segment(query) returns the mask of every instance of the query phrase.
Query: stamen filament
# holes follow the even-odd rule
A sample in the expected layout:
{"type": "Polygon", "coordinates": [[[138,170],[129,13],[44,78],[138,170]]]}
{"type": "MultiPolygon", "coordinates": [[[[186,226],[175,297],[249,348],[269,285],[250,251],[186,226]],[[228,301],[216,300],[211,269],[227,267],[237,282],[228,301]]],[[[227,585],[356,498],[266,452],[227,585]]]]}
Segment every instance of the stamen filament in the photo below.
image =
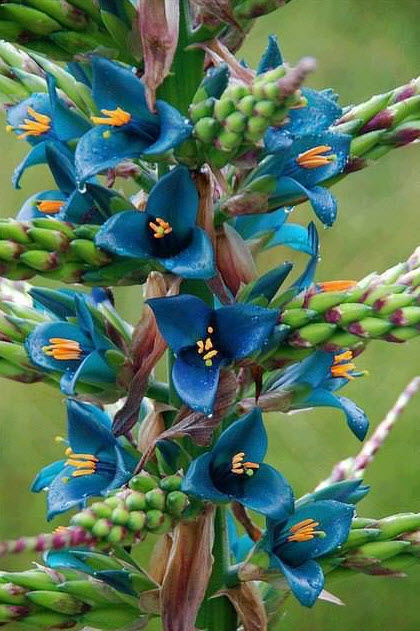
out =
{"type": "Polygon", "coordinates": [[[45,354],[52,357],[57,360],[76,360],[80,359],[82,352],[80,345],[77,341],[60,338],[49,338],[50,345],[44,346],[42,349],[45,354]]]}
{"type": "Polygon", "coordinates": [[[101,112],[105,117],[93,116],[91,118],[92,122],[97,125],[107,125],[117,127],[125,125],[129,123],[131,119],[131,114],[119,107],[113,110],[102,109],[101,112]]]}
{"type": "Polygon", "coordinates": [[[291,533],[287,538],[287,542],[303,542],[311,540],[316,536],[322,538],[326,536],[326,533],[323,531],[318,531],[314,530],[320,525],[320,522],[317,522],[310,518],[301,521],[289,528],[289,532],[291,533]]]}
{"type": "Polygon", "coordinates": [[[65,201],[61,200],[44,200],[36,202],[37,207],[39,211],[44,213],[53,214],[59,213],[65,204],[65,201]]]}
{"type": "Polygon", "coordinates": [[[319,145],[301,153],[296,159],[297,164],[302,167],[308,169],[317,168],[325,165],[336,159],[336,157],[333,153],[327,156],[321,155],[327,151],[331,151],[332,147],[328,145],[319,145]]]}
{"type": "Polygon", "coordinates": [[[37,112],[32,108],[28,106],[27,113],[33,118],[25,118],[23,123],[16,128],[25,132],[18,135],[18,139],[24,139],[30,136],[33,136],[37,137],[41,135],[50,131],[51,127],[51,118],[47,115],[41,114],[37,112]]]}

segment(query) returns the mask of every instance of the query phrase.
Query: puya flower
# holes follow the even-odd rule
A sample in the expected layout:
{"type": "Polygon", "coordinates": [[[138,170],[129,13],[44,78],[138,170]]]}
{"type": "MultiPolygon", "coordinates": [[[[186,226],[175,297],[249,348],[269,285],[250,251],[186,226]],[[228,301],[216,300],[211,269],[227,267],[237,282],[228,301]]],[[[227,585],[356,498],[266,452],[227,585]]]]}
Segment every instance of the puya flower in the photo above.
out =
{"type": "MultiPolygon", "coordinates": [[[[31,488],[32,492],[48,491],[48,519],[77,506],[83,506],[90,497],[106,495],[109,491],[120,487],[130,478],[137,462],[113,435],[111,427],[112,423],[110,417],[96,406],[68,398],[67,403],[68,425],[68,441],[63,442],[68,445],[65,450],[65,458],[49,465],[42,469],[35,479],[31,488]]],[[[64,441],[59,437],[57,441],[64,441]]]]}
{"type": "Polygon", "coordinates": [[[68,142],[79,138],[89,130],[91,125],[83,116],[73,109],[57,95],[56,86],[56,81],[51,75],[47,75],[48,94],[40,93],[35,93],[20,103],[9,108],[7,112],[7,130],[15,133],[19,139],[27,140],[32,147],[30,152],[15,170],[12,180],[14,186],[20,189],[20,180],[23,173],[29,166],[46,163],[46,151],[47,143],[62,144],[66,146],[68,142]]]}
{"type": "Polygon", "coordinates": [[[110,366],[106,359],[106,351],[117,350],[107,337],[101,332],[88,307],[87,302],[82,295],[74,295],[76,319],[76,323],[65,321],[55,321],[38,325],[28,337],[25,342],[25,347],[32,363],[39,368],[49,371],[54,371],[62,374],[60,386],[64,394],[74,394],[79,380],[85,383],[103,386],[105,390],[111,384],[115,384],[117,376],[115,369],[110,366]]]}
{"type": "Polygon", "coordinates": [[[145,88],[143,84],[129,68],[95,55],[92,60],[93,81],[92,96],[102,115],[91,117],[94,127],[81,138],[77,147],[75,160],[77,175],[80,182],[84,182],[93,175],[114,167],[128,158],[153,157],[164,153],[176,147],[190,136],[192,128],[188,121],[172,106],[161,100],[156,100],[156,113],[150,112],[146,103],[145,88]]]}
{"type": "Polygon", "coordinates": [[[116,192],[100,185],[94,181],[87,182],[83,189],[78,189],[74,165],[74,154],[63,144],[45,142],[45,160],[53,176],[59,190],[47,190],[39,192],[33,195],[24,203],[17,216],[17,220],[26,221],[42,217],[53,217],[60,220],[77,224],[92,224],[99,225],[103,223],[115,212],[133,207],[128,201],[116,192]]]}
{"type": "Polygon", "coordinates": [[[110,218],[102,227],[95,238],[96,246],[121,256],[140,259],[153,259],[165,269],[186,278],[212,278],[215,274],[213,248],[207,233],[196,225],[199,200],[197,189],[187,168],[179,165],[158,181],[151,191],[144,212],[133,211],[121,212],[110,218]]]}
{"type": "Polygon", "coordinates": [[[293,510],[293,495],[290,485],[277,470],[263,462],[267,449],[267,435],[263,424],[261,412],[257,407],[234,422],[220,435],[213,448],[192,461],[182,482],[182,490],[186,493],[216,503],[224,503],[235,501],[272,519],[287,519],[293,510]]]}
{"type": "Polygon", "coordinates": [[[275,409],[278,401],[292,393],[290,410],[300,410],[315,407],[332,407],[340,409],[345,415],[349,427],[359,440],[363,440],[368,430],[369,423],[364,411],[348,398],[337,394],[336,391],[340,389],[350,381],[366,373],[357,370],[353,360],[353,351],[347,350],[340,353],[332,353],[320,350],[313,353],[303,360],[274,373],[266,382],[259,402],[263,409],[275,409]]]}
{"type": "Polygon", "coordinates": [[[286,134],[267,133],[265,139],[267,155],[243,185],[253,191],[264,190],[269,196],[269,205],[273,210],[283,206],[292,206],[308,199],[316,215],[325,225],[330,226],[334,223],[337,211],[337,202],[328,189],[321,186],[324,182],[338,175],[343,171],[348,159],[351,137],[345,134],[334,133],[328,130],[296,137],[286,134]]]}
{"type": "Polygon", "coordinates": [[[180,397],[191,409],[207,414],[212,414],[219,379],[220,371],[222,367],[249,356],[262,348],[273,331],[278,315],[276,310],[268,309],[249,304],[235,304],[217,309],[213,309],[200,299],[191,295],[183,294],[172,297],[151,299],[147,301],[155,315],[160,332],[176,355],[172,371],[173,383],[180,397]]]}
{"type": "Polygon", "coordinates": [[[321,566],[316,560],[335,550],[347,540],[349,533],[354,512],[354,507],[348,504],[332,500],[321,500],[308,503],[296,509],[292,516],[284,520],[267,520],[267,532],[260,545],[268,552],[270,560],[270,569],[277,570],[283,574],[290,588],[295,596],[303,606],[309,607],[313,606],[323,589],[325,581],[321,566]]]}

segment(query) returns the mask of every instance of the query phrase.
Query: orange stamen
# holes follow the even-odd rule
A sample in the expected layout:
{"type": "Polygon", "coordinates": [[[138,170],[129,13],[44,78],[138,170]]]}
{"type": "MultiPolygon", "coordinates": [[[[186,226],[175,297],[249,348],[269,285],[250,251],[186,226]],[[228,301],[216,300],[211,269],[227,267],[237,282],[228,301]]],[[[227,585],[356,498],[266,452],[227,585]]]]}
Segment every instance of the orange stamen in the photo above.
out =
{"type": "Polygon", "coordinates": [[[16,128],[19,129],[25,132],[25,133],[17,135],[19,139],[24,139],[28,137],[33,136],[37,137],[41,135],[50,131],[51,127],[51,119],[49,116],[41,114],[37,112],[32,108],[28,107],[27,111],[28,115],[33,118],[25,118],[23,123],[16,128]]]}
{"type": "Polygon", "coordinates": [[[321,166],[325,166],[335,159],[335,155],[327,155],[329,156],[321,155],[327,151],[331,151],[332,147],[328,145],[319,145],[308,150],[300,154],[296,159],[298,165],[304,168],[310,169],[317,168],[321,166]]]}
{"type": "Polygon", "coordinates": [[[325,282],[317,283],[318,287],[324,292],[337,291],[346,291],[356,286],[357,285],[356,281],[352,280],[339,280],[335,281],[329,281],[325,282]]]}
{"type": "Polygon", "coordinates": [[[37,207],[40,212],[51,214],[58,214],[65,204],[65,202],[61,200],[44,200],[36,202],[37,207]]]}
{"type": "Polygon", "coordinates": [[[249,461],[244,462],[245,452],[239,452],[234,455],[231,461],[231,472],[240,475],[245,474],[251,477],[255,470],[259,469],[260,465],[256,463],[249,461]]]}
{"type": "Polygon", "coordinates": [[[312,540],[316,536],[322,537],[326,534],[322,531],[316,531],[315,528],[321,524],[311,519],[306,519],[291,527],[289,531],[291,535],[287,537],[287,541],[290,542],[294,541],[297,542],[302,542],[312,540]]]}
{"type": "Polygon", "coordinates": [[[80,359],[82,352],[80,345],[77,341],[60,338],[49,338],[50,345],[44,346],[42,350],[47,355],[52,357],[57,360],[76,360],[80,359]]]}
{"type": "Polygon", "coordinates": [[[149,222],[149,226],[155,234],[154,233],[154,238],[161,239],[166,235],[172,233],[172,228],[169,223],[164,220],[160,218],[156,218],[156,223],[152,222],[149,222]]]}
{"type": "Polygon", "coordinates": [[[101,109],[101,113],[104,114],[104,117],[92,116],[91,119],[94,124],[101,125],[107,125],[117,127],[125,125],[129,123],[131,119],[131,114],[119,107],[114,110],[101,109]]]}
{"type": "Polygon", "coordinates": [[[334,356],[334,363],[331,369],[331,373],[334,378],[344,377],[349,380],[353,380],[356,378],[349,373],[356,369],[356,365],[349,360],[353,359],[353,352],[349,350],[334,356]]]}
{"type": "MultiPolygon", "coordinates": [[[[214,346],[210,336],[204,339],[206,340],[199,340],[196,342],[197,346],[197,350],[198,354],[203,355],[203,359],[205,362],[206,366],[211,367],[213,364],[213,358],[217,356],[219,352],[218,350],[214,349],[214,346]],[[205,350],[207,352],[204,354],[205,350]]],[[[211,335],[214,331],[213,327],[209,326],[206,331],[211,335]]]]}

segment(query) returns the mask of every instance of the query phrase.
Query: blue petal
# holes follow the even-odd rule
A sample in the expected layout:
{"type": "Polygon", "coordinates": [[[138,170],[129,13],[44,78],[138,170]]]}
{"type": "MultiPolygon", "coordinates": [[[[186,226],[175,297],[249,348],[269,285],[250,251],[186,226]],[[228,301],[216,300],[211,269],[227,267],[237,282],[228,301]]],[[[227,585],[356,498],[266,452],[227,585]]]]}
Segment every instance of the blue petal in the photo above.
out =
{"type": "Polygon", "coordinates": [[[231,549],[234,556],[236,562],[239,563],[242,561],[244,561],[255,544],[249,536],[245,534],[237,539],[231,546],[231,549]]]}
{"type": "Polygon", "coordinates": [[[32,483],[31,487],[31,491],[37,493],[42,491],[50,486],[52,482],[55,478],[63,469],[65,465],[66,460],[60,460],[44,467],[37,475],[32,483]]]}
{"type": "Polygon", "coordinates": [[[60,384],[62,392],[67,395],[71,395],[75,393],[78,381],[83,381],[84,383],[95,384],[110,384],[115,383],[116,377],[115,371],[109,366],[101,353],[97,351],[93,351],[82,361],[73,373],[68,372],[64,374],[60,384]]]}
{"type": "Polygon", "coordinates": [[[269,519],[282,520],[286,518],[293,512],[294,504],[294,498],[292,490],[286,479],[275,469],[269,465],[262,463],[258,471],[250,478],[246,482],[244,486],[244,495],[240,500],[243,505],[264,515],[269,519]]]}
{"type": "Polygon", "coordinates": [[[327,95],[310,88],[302,88],[301,92],[307,101],[307,105],[305,107],[289,110],[288,116],[289,120],[281,129],[300,136],[325,130],[332,125],[333,122],[341,116],[342,110],[333,99],[329,98],[327,95]]]}
{"type": "Polygon", "coordinates": [[[220,366],[220,362],[215,358],[211,367],[205,365],[204,361],[200,357],[198,362],[194,364],[187,362],[182,351],[175,361],[172,371],[172,377],[174,385],[178,394],[181,398],[192,410],[201,412],[207,415],[212,414],[219,380],[220,366]]]}
{"type": "Polygon", "coordinates": [[[294,141],[291,152],[290,160],[290,164],[288,164],[284,175],[289,175],[300,182],[305,187],[311,188],[320,183],[341,173],[346,165],[350,148],[351,136],[343,134],[338,134],[331,132],[325,131],[320,133],[308,134],[294,141]],[[326,145],[331,147],[330,151],[326,152],[322,155],[335,155],[335,160],[330,162],[326,165],[311,169],[300,167],[295,160],[298,156],[308,150],[321,145],[326,145]],[[293,165],[290,170],[290,167],[293,161],[293,165]]]}
{"type": "MultiPolygon", "coordinates": [[[[111,420],[107,414],[94,405],[71,399],[67,399],[68,426],[68,433],[69,443],[74,453],[88,453],[112,463],[116,463],[115,447],[118,443],[111,431],[111,420]]],[[[108,482],[112,481],[114,474],[110,474],[108,482]]]]}
{"type": "Polygon", "coordinates": [[[252,411],[244,415],[230,425],[221,435],[212,449],[212,462],[216,466],[225,462],[230,462],[233,456],[239,452],[245,452],[245,456],[247,460],[257,463],[261,463],[264,460],[267,450],[268,443],[267,434],[263,423],[261,411],[255,407],[252,411]]]}
{"type": "Polygon", "coordinates": [[[197,341],[204,338],[206,336],[213,310],[197,297],[185,294],[172,297],[149,299],[147,302],[154,312],[160,332],[170,347],[176,352],[186,347],[195,346],[197,341]]]}
{"type": "Polygon", "coordinates": [[[50,550],[44,555],[44,559],[47,566],[54,569],[64,568],[65,569],[72,569],[83,572],[90,575],[92,571],[89,565],[79,558],[72,554],[72,550],[50,550]]]}
{"type": "Polygon", "coordinates": [[[283,64],[283,58],[277,42],[277,37],[274,35],[270,35],[268,38],[268,45],[261,58],[259,64],[257,68],[257,76],[269,70],[274,69],[283,64]]]}
{"type": "Polygon", "coordinates": [[[77,224],[91,224],[100,225],[107,219],[107,215],[102,212],[95,203],[91,196],[87,193],[83,193],[76,189],[69,197],[65,205],[60,213],[62,220],[77,224]]]}
{"type": "Polygon", "coordinates": [[[217,503],[225,503],[229,501],[229,496],[219,491],[214,485],[210,475],[211,452],[207,452],[192,461],[182,481],[181,489],[185,493],[199,498],[217,503]]]}
{"type": "Polygon", "coordinates": [[[310,236],[307,228],[297,224],[286,224],[274,233],[274,234],[264,249],[268,249],[280,245],[291,248],[298,251],[301,251],[307,254],[312,254],[312,246],[310,236]]]}
{"type": "Polygon", "coordinates": [[[281,387],[290,386],[297,384],[308,384],[315,388],[319,386],[330,373],[331,366],[334,362],[334,355],[323,351],[316,351],[303,360],[286,368],[280,375],[278,379],[271,385],[270,390],[276,389],[281,387]]]}
{"type": "Polygon", "coordinates": [[[89,497],[99,496],[107,489],[110,479],[110,475],[102,473],[94,473],[90,475],[75,477],[71,477],[74,471],[74,467],[67,466],[62,470],[61,475],[57,476],[51,485],[48,494],[48,511],[47,516],[48,520],[61,513],[81,504],[89,497]]]}
{"type": "Polygon", "coordinates": [[[25,346],[31,361],[37,366],[44,369],[62,372],[68,369],[74,371],[79,365],[81,360],[57,360],[50,356],[45,354],[43,347],[49,345],[51,338],[62,338],[79,342],[83,351],[89,353],[92,349],[91,341],[84,335],[78,326],[64,322],[57,322],[53,323],[47,323],[38,325],[25,341],[25,346]]]}
{"type": "Polygon", "coordinates": [[[293,593],[302,605],[306,607],[312,607],[323,589],[325,581],[322,570],[318,563],[311,560],[307,561],[298,567],[291,567],[284,563],[280,560],[276,558],[276,564],[283,573],[293,593]]]}
{"type": "Polygon", "coordinates": [[[100,248],[118,255],[132,258],[145,259],[150,258],[153,254],[151,246],[151,241],[148,233],[150,229],[148,225],[150,221],[150,217],[146,212],[130,211],[126,211],[117,214],[108,219],[95,236],[95,244],[100,248]]]}
{"type": "Polygon", "coordinates": [[[15,218],[20,221],[30,221],[37,218],[44,218],[50,216],[48,213],[42,212],[37,208],[37,202],[45,200],[57,200],[66,201],[66,195],[56,190],[49,190],[45,191],[42,191],[28,198],[23,205],[15,218]]]}
{"type": "Polygon", "coordinates": [[[317,216],[325,225],[330,226],[334,223],[337,213],[337,203],[330,191],[320,186],[314,186],[310,188],[305,187],[296,180],[289,177],[282,177],[277,182],[276,193],[273,199],[273,203],[277,204],[284,203],[296,203],[307,198],[310,202],[314,211],[317,216]]]}
{"type": "Polygon", "coordinates": [[[117,63],[110,61],[103,57],[95,56],[92,59],[93,77],[93,97],[99,109],[107,109],[112,110],[120,107],[124,110],[148,122],[157,123],[157,116],[151,113],[147,106],[145,96],[145,89],[143,83],[135,76],[134,72],[123,66],[117,63]]]}
{"type": "Polygon", "coordinates": [[[291,287],[295,289],[297,294],[311,285],[314,279],[319,259],[319,239],[317,230],[315,224],[311,222],[307,229],[309,249],[312,255],[305,268],[301,276],[295,281],[291,287]]]}
{"type": "Polygon", "coordinates": [[[268,232],[280,230],[287,218],[287,214],[282,207],[272,212],[263,214],[257,214],[240,216],[236,218],[234,226],[235,228],[244,239],[250,239],[268,232]]]}
{"type": "Polygon", "coordinates": [[[29,291],[29,293],[34,302],[35,308],[39,309],[42,307],[49,311],[61,319],[75,316],[75,304],[74,297],[75,291],[67,289],[55,290],[43,287],[32,287],[29,291]]]}
{"type": "Polygon", "coordinates": [[[251,302],[252,300],[263,296],[267,301],[271,301],[293,268],[293,264],[289,262],[285,262],[262,276],[256,281],[251,291],[247,296],[246,301],[251,302]]]}
{"type": "Polygon", "coordinates": [[[202,229],[197,227],[192,230],[192,239],[188,246],[176,255],[172,257],[156,259],[169,271],[186,279],[207,279],[212,278],[215,274],[215,266],[213,246],[207,233],[202,229]]]}
{"type": "MultiPolygon", "coordinates": [[[[51,119],[51,106],[49,96],[44,93],[34,93],[31,96],[17,104],[7,109],[7,123],[14,128],[19,128],[26,118],[31,118],[28,112],[28,108],[31,108],[40,114],[49,116],[51,119]]],[[[50,131],[37,136],[28,136],[27,140],[30,144],[35,145],[43,142],[47,139],[51,138],[53,135],[50,131]]],[[[24,130],[15,129],[16,136],[19,136],[24,133],[24,130]]]]}
{"type": "Polygon", "coordinates": [[[21,178],[26,169],[32,166],[46,163],[46,153],[45,151],[47,143],[43,142],[42,143],[35,145],[30,151],[19,165],[15,169],[12,176],[12,184],[14,188],[19,189],[21,188],[20,183],[21,178]]]}
{"type": "Polygon", "coordinates": [[[235,304],[235,305],[224,307],[215,311],[215,316],[217,343],[220,349],[227,358],[232,358],[239,359],[247,356],[262,348],[272,332],[278,318],[278,313],[276,310],[268,309],[249,304],[235,304]]]}
{"type": "Polygon", "coordinates": [[[276,553],[286,564],[296,567],[308,560],[323,556],[335,550],[347,540],[354,512],[354,506],[332,500],[321,500],[301,506],[287,522],[283,530],[285,534],[295,525],[307,519],[312,519],[320,524],[315,529],[325,533],[325,538],[315,537],[310,540],[300,542],[292,541],[283,543],[276,548],[276,553]]]}
{"type": "Polygon", "coordinates": [[[138,158],[144,153],[144,149],[150,145],[151,140],[149,134],[143,133],[138,129],[126,125],[114,128],[110,128],[100,125],[92,129],[83,136],[78,143],[75,155],[75,164],[78,181],[82,183],[94,175],[116,166],[121,163],[124,159],[131,158],[138,158]],[[109,132],[110,136],[106,138],[102,135],[105,131],[109,132]]]}
{"type": "Polygon", "coordinates": [[[68,107],[62,100],[58,98],[56,91],[56,79],[47,73],[47,81],[50,100],[52,124],[54,132],[59,139],[63,141],[67,141],[80,137],[90,129],[91,125],[86,119],[76,112],[68,107]]]}
{"type": "Polygon", "coordinates": [[[195,226],[198,209],[199,199],[197,190],[194,182],[187,168],[180,165],[160,179],[150,192],[146,207],[146,211],[154,219],[157,217],[164,219],[170,224],[177,237],[181,240],[188,238],[191,228],[195,226]]]}
{"type": "Polygon", "coordinates": [[[178,112],[175,108],[163,101],[158,100],[156,103],[156,108],[158,112],[160,120],[160,131],[157,140],[143,151],[143,154],[148,157],[160,155],[167,151],[177,147],[191,136],[193,128],[189,121],[178,112]]]}
{"type": "Polygon", "coordinates": [[[354,504],[364,497],[369,491],[369,487],[363,484],[363,480],[360,479],[356,480],[346,480],[331,484],[319,490],[302,497],[296,503],[296,507],[300,506],[309,502],[324,500],[334,500],[347,503],[354,504]]]}
{"type": "Polygon", "coordinates": [[[363,410],[348,398],[336,396],[332,392],[319,388],[312,392],[305,402],[305,407],[334,407],[340,409],[345,413],[348,425],[357,438],[362,441],[365,437],[369,426],[369,422],[363,410]]]}
{"type": "Polygon", "coordinates": [[[57,185],[62,192],[68,195],[73,192],[76,187],[75,171],[73,162],[74,158],[73,154],[62,144],[56,143],[47,143],[45,150],[46,161],[57,185]]]}

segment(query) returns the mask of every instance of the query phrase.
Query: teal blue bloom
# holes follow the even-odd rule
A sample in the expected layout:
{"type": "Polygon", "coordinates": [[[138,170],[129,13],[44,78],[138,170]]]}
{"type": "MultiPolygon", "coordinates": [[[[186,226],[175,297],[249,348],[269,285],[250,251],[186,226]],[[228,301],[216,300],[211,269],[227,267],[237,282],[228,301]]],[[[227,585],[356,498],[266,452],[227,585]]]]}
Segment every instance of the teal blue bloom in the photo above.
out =
{"type": "Polygon", "coordinates": [[[218,309],[212,309],[199,298],[185,294],[172,297],[151,299],[148,302],[154,313],[161,333],[176,355],[172,371],[173,383],[181,399],[192,409],[208,414],[212,414],[221,368],[237,359],[242,359],[262,349],[273,330],[278,317],[278,311],[263,308],[250,304],[236,304],[218,309]]]}
{"type": "Polygon", "coordinates": [[[58,97],[56,90],[56,80],[51,76],[47,74],[48,94],[40,93],[35,93],[20,103],[9,108],[7,114],[8,129],[14,131],[19,138],[27,140],[33,147],[21,164],[15,170],[12,181],[15,188],[20,188],[20,180],[23,173],[29,166],[46,163],[46,143],[52,143],[58,145],[66,144],[70,141],[79,138],[89,130],[91,126],[86,119],[67,105],[63,100],[58,97]]]}
{"type": "Polygon", "coordinates": [[[337,204],[335,199],[327,188],[322,187],[322,183],[340,174],[345,168],[349,155],[351,136],[325,131],[310,133],[295,138],[290,134],[278,134],[274,129],[267,132],[265,139],[266,149],[268,154],[251,175],[249,182],[254,182],[263,177],[271,182],[269,205],[274,209],[283,206],[290,206],[308,199],[317,217],[326,225],[331,226],[336,218],[337,204]]]}
{"type": "Polygon", "coordinates": [[[96,245],[105,250],[117,255],[144,260],[152,259],[169,271],[185,278],[207,279],[215,276],[213,248],[207,233],[196,225],[199,201],[196,187],[187,168],[179,166],[159,180],[150,193],[144,212],[132,211],[122,212],[109,219],[102,227],[95,238],[96,245]]]}
{"type": "Polygon", "coordinates": [[[270,35],[268,38],[268,44],[259,62],[257,69],[257,75],[259,75],[276,68],[281,65],[283,65],[283,57],[277,42],[277,37],[274,35],[270,35]]]}
{"type": "Polygon", "coordinates": [[[368,493],[370,489],[369,485],[364,485],[362,479],[357,479],[355,480],[345,480],[324,486],[318,490],[307,494],[298,499],[295,504],[295,508],[297,508],[311,502],[323,500],[333,500],[354,505],[363,499],[368,493]]]}
{"type": "Polygon", "coordinates": [[[270,556],[271,568],[278,570],[283,573],[293,593],[302,605],[309,607],[314,605],[324,586],[324,577],[321,567],[315,559],[322,557],[335,550],[347,540],[349,533],[354,512],[354,507],[344,503],[331,500],[321,500],[308,503],[297,509],[291,517],[285,520],[267,520],[267,532],[262,544],[270,556]]]}
{"type": "Polygon", "coordinates": [[[26,221],[42,217],[51,217],[76,224],[102,224],[116,211],[132,208],[131,204],[116,192],[104,187],[93,181],[87,182],[83,190],[78,189],[74,165],[74,154],[63,144],[45,142],[45,160],[53,176],[59,190],[44,190],[33,195],[24,203],[17,216],[17,220],[26,221]]]}
{"type": "Polygon", "coordinates": [[[267,452],[267,435],[264,427],[260,410],[256,408],[231,424],[221,435],[211,450],[200,456],[191,463],[182,482],[182,490],[186,493],[216,503],[235,501],[272,519],[285,519],[293,510],[293,494],[289,484],[279,472],[269,465],[262,462],[267,452]]]}
{"type": "Polygon", "coordinates": [[[68,423],[68,446],[65,453],[66,458],[51,464],[41,470],[32,485],[32,492],[48,491],[48,519],[77,506],[83,506],[90,497],[105,495],[111,490],[121,487],[131,476],[136,465],[135,459],[125,451],[120,442],[114,436],[111,428],[112,422],[109,416],[94,405],[70,399],[67,403],[68,423]]]}
{"type": "Polygon", "coordinates": [[[359,440],[363,440],[368,430],[369,422],[364,411],[348,398],[334,393],[344,386],[352,379],[363,374],[355,370],[355,366],[351,361],[353,356],[350,350],[342,353],[331,353],[324,351],[316,351],[305,359],[277,372],[269,378],[263,388],[263,392],[267,394],[284,391],[295,392],[295,396],[290,409],[296,410],[317,407],[332,407],[340,409],[345,415],[349,427],[359,440]]]}
{"type": "Polygon", "coordinates": [[[75,309],[77,323],[62,321],[56,321],[38,325],[25,341],[25,346],[31,361],[37,367],[47,371],[54,371],[62,373],[60,387],[65,394],[74,394],[78,381],[81,380],[86,383],[106,386],[115,383],[117,375],[114,369],[110,367],[106,360],[106,352],[116,347],[99,331],[85,300],[81,295],[74,295],[75,309]]]}
{"type": "Polygon", "coordinates": [[[75,161],[78,180],[82,183],[96,174],[114,167],[127,158],[153,157],[166,152],[176,147],[189,137],[192,131],[190,123],[175,109],[165,101],[157,100],[156,105],[157,114],[150,112],[146,102],[144,85],[129,68],[95,55],[92,60],[93,78],[93,98],[102,115],[91,118],[96,126],[86,133],[80,140],[77,147],[75,161]]]}

